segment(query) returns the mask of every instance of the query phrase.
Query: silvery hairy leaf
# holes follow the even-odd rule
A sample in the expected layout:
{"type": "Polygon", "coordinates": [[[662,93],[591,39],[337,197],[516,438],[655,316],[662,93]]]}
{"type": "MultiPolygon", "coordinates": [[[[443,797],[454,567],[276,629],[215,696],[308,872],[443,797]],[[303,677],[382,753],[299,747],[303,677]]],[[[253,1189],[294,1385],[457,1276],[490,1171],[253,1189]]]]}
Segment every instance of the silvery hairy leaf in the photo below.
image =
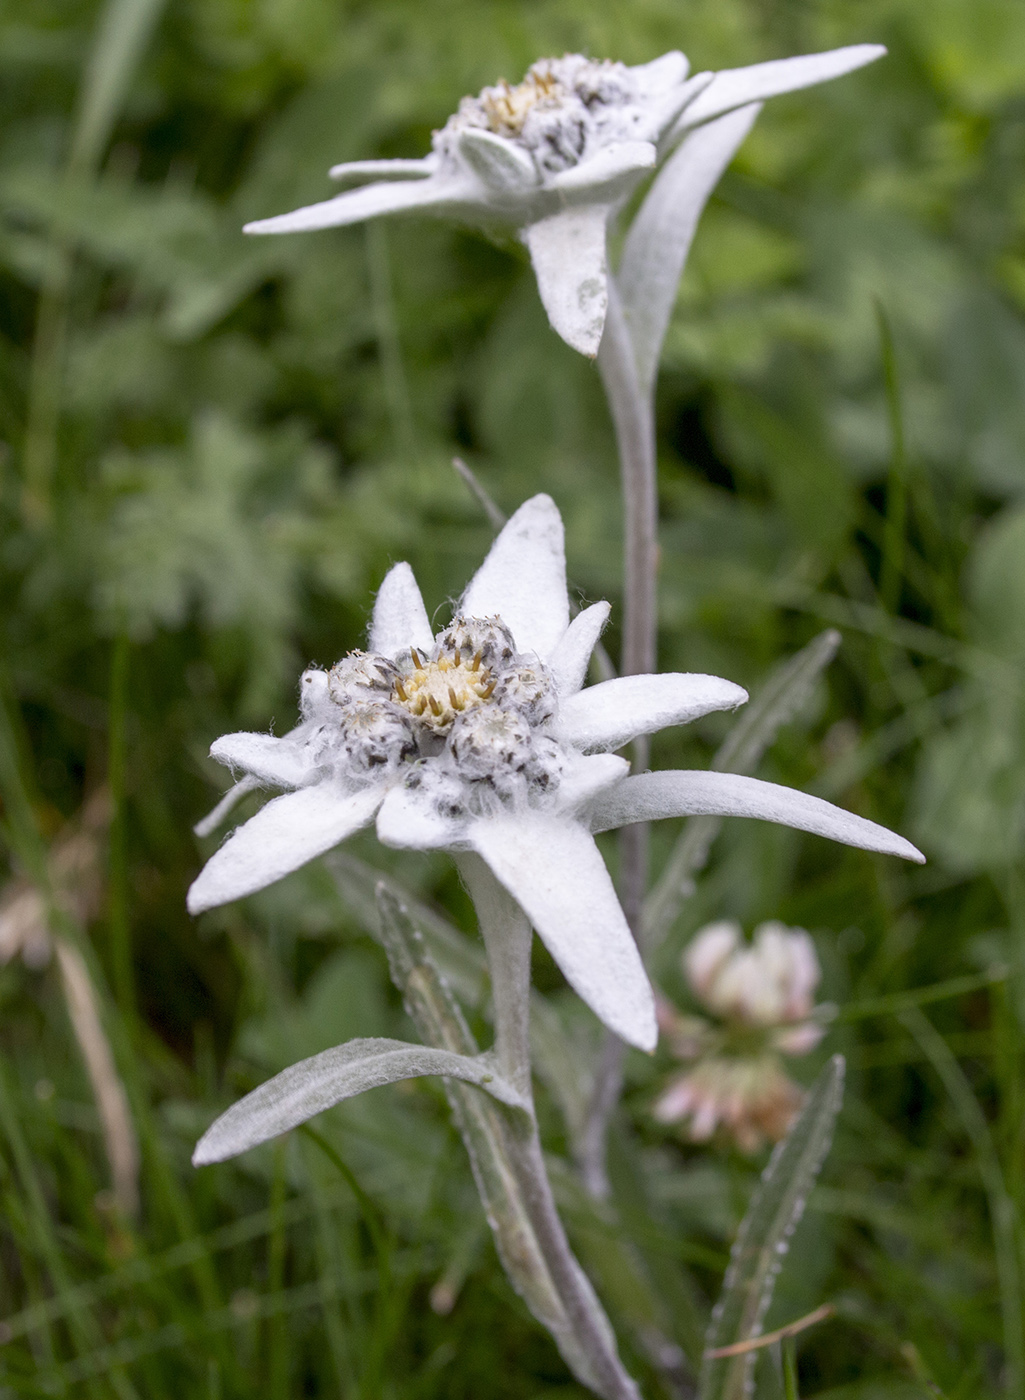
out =
{"type": "MultiPolygon", "coordinates": [[[[784,725],[790,723],[808,702],[816,680],[835,655],[842,637],[833,629],[826,629],[797,653],[776,667],[739,716],[712,761],[712,770],[750,775],[784,725]]],[[[645,946],[657,945],[669,930],[685,898],[693,891],[693,875],[704,867],[710,846],[722,826],[723,817],[697,816],[688,820],[659,878],[644,903],[645,946]]]]}
{"type": "MultiPolygon", "coordinates": [[[[515,1164],[516,1154],[510,1115],[450,1076],[444,1083],[454,1119],[466,1146],[475,1180],[500,1259],[512,1285],[538,1321],[549,1330],[570,1370],[583,1384],[604,1395],[587,1354],[580,1347],[573,1323],[566,1310],[530,1211],[529,1190],[515,1164]]],[[[429,954],[423,935],[408,910],[383,879],[375,887],[380,935],[386,950],[393,982],[401,992],[407,1011],[425,1040],[458,1049],[464,1057],[476,1054],[476,1044],[459,1007],[429,954]]]]}
{"type": "Polygon", "coordinates": [[[701,213],[714,189],[759,114],[762,104],[752,103],[692,130],[662,168],[630,226],[616,277],[635,355],[641,387],[650,394],[656,376],[662,345],[676,297],[677,288],[701,213]]]}
{"type": "Polygon", "coordinates": [[[500,1078],[488,1053],[474,1057],[384,1038],[358,1038],[292,1065],[232,1106],[204,1133],[193,1154],[195,1166],[225,1160],[295,1127],[324,1110],[375,1087],[417,1077],[439,1075],[456,1078],[483,1088],[507,1106],[519,1107],[520,1101],[514,1090],[500,1078]]]}

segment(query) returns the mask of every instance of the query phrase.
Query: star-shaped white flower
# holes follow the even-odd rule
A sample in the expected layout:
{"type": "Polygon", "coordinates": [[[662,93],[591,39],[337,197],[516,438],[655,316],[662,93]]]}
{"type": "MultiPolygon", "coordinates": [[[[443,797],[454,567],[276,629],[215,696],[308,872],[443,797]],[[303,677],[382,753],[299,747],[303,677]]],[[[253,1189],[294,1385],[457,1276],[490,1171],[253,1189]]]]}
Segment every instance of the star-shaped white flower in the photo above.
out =
{"type": "Polygon", "coordinates": [[[392,847],[476,852],[521,906],[570,983],[601,1019],[626,1041],[650,1050],[657,1036],[653,991],[592,833],[653,817],[706,813],[758,816],[872,850],[923,859],[911,844],[883,828],[813,797],[757,780],[719,772],[658,772],[629,777],[629,763],[613,753],[637,736],[742,704],[747,693],[729,681],[701,674],[634,675],[583,688],[589,657],[609,613],[608,603],[595,603],[570,621],[562,520],[548,495],[527,501],[507,523],[458,604],[454,620],[435,637],[411,569],[401,562],[388,573],[375,600],[367,653],[351,653],[328,672],[309,670],[302,675],[301,725],[284,737],[238,732],[215,741],[211,755],[243,776],[241,787],[256,783],[288,789],[235,831],[208,862],[189,891],[188,908],[195,914],[267,887],[375,820],[380,841],[392,847]]]}
{"type": "MultiPolygon", "coordinates": [[[[329,173],[336,179],[360,186],[321,203],[245,225],[246,233],[287,233],[350,224],[387,214],[418,210],[489,228],[512,228],[528,246],[543,302],[553,328],[573,347],[592,357],[599,347],[607,305],[606,229],[611,214],[695,129],[742,108],[754,115],[763,99],[839,77],[872,61],[886,52],[880,45],[862,44],[823,53],[689,76],[688,59],[676,50],[640,67],[574,55],[537,61],[517,87],[502,82],[462,101],[458,110],[434,136],[432,153],[420,160],[373,160],[342,163],[329,173]]],[[[679,224],[694,218],[751,122],[724,126],[698,153],[685,178],[693,195],[673,198],[679,224]]]]}

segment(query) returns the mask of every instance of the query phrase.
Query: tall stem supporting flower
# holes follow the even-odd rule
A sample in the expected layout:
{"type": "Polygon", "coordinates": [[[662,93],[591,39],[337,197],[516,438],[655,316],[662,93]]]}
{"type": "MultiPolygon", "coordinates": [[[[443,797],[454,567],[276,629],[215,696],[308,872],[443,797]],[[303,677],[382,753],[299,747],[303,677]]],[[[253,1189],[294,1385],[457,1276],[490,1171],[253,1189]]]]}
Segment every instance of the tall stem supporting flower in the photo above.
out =
{"type": "Polygon", "coordinates": [[[491,971],[495,1036],[494,1053],[503,1076],[523,1095],[528,1111],[509,1118],[508,1149],[527,1213],[573,1334],[574,1349],[587,1361],[587,1383],[605,1400],[639,1400],[639,1390],[620,1362],[612,1329],[598,1299],[571,1250],[555,1204],[544,1161],[533,1105],[529,1040],[529,1004],[531,929],[524,913],[477,856],[459,858],[459,867],[476,909],[491,971]]]}
{"type": "MultiPolygon", "coordinates": [[[[651,673],[656,669],[657,629],[656,583],[658,560],[657,521],[657,481],[653,393],[643,387],[625,314],[614,276],[609,275],[609,302],[598,363],[615,431],[620,461],[624,516],[624,622],[621,665],[623,675],[651,673]]],[[[588,1191],[597,1198],[609,1195],[606,1165],[608,1126],[620,1096],[626,1046],[616,1037],[606,1032],[587,1120],[577,1148],[577,1159],[588,1191]]],[[[620,900],[635,939],[640,943],[643,907],[648,881],[648,827],[644,823],[624,827],[620,834],[620,900]]],[[[647,768],[649,749],[647,738],[638,739],[633,746],[634,772],[647,768]]]]}
{"type": "Polygon", "coordinates": [[[615,430],[620,460],[624,511],[624,624],[621,669],[624,674],[645,674],[655,670],[656,650],[657,494],[653,398],[641,385],[633,344],[614,277],[608,277],[608,310],[597,360],[615,430]]]}

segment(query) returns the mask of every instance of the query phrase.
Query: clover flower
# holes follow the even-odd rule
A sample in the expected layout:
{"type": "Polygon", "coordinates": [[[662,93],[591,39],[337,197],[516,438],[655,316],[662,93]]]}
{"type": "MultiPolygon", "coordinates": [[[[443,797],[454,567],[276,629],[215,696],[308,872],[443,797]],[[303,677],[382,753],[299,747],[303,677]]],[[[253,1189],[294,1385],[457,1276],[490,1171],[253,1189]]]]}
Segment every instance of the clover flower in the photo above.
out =
{"type": "MultiPolygon", "coordinates": [[[[360,186],[321,203],[246,224],[244,232],[256,234],[316,230],[414,209],[491,229],[512,229],[527,245],[550,324],[571,346],[592,357],[598,351],[607,307],[606,231],[610,216],[691,131],[719,117],[777,95],[841,76],[884,54],[882,46],[863,44],[824,53],[689,76],[688,59],[677,50],[637,67],[570,54],[536,62],[516,87],[503,81],[461,101],[458,110],[434,136],[432,152],[420,160],[357,160],[333,167],[333,178],[360,186]]],[[[702,204],[709,190],[693,196],[702,204]]]]}
{"type": "Polygon", "coordinates": [[[804,1102],[803,1090],[787,1076],[779,1055],[803,1055],[815,1047],[824,1035],[820,1009],[817,1019],[812,997],[822,975],[813,942],[805,930],[789,928],[774,920],[757,927],[751,945],[745,945],[739,924],[722,920],[708,925],[693,938],[682,958],[684,972],[695,997],[717,1020],[713,1023],[701,1017],[681,1015],[665,1000],[658,1007],[659,1023],[676,1058],[692,1063],[692,1068],[673,1077],[652,1108],[655,1118],[666,1123],[682,1123],[690,1141],[707,1141],[719,1127],[745,1152],[755,1152],[766,1140],[777,1141],[785,1135],[804,1102]]]}
{"type": "Polygon", "coordinates": [[[868,849],[923,859],[912,845],[881,827],[790,789],[728,774],[672,772],[629,776],[629,762],[613,753],[640,735],[736,706],[748,698],[740,687],[717,677],[687,674],[631,675],[584,688],[589,657],[609,614],[608,603],[595,603],[570,621],[562,521],[552,499],[542,494],[526,502],[506,524],[460,600],[453,621],[434,636],[410,566],[400,562],[389,571],[375,600],[367,652],[352,652],[328,671],[307,669],[301,682],[301,724],[284,737],[238,732],[215,741],[211,755],[243,776],[239,791],[257,784],[288,789],[235,831],[207,863],[188,893],[189,910],[194,914],[265,888],[376,820],[377,837],[388,847],[476,852],[520,905],[574,989],[609,1027],[631,1044],[651,1050],[657,1036],[655,999],[593,833],[648,818],[702,812],[762,816],[868,849]]]}

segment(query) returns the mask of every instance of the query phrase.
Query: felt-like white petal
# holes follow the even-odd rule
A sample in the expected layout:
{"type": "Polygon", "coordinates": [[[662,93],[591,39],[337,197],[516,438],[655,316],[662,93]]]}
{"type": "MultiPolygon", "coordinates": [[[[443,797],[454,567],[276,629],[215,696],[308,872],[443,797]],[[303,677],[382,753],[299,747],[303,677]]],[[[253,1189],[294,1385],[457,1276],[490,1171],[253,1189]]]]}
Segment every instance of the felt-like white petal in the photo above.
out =
{"type": "Polygon", "coordinates": [[[592,801],[600,793],[627,776],[630,768],[629,760],[612,754],[605,753],[592,755],[572,754],[561,778],[556,796],[559,813],[574,812],[592,801]]]}
{"type": "Polygon", "coordinates": [[[304,787],[317,773],[319,765],[312,761],[309,751],[301,744],[288,737],[277,737],[261,733],[239,732],[220,737],[211,745],[210,756],[220,763],[232,769],[250,774],[262,783],[287,788],[304,787]]]}
{"type": "Polygon", "coordinates": [[[681,51],[670,51],[660,57],[645,64],[631,66],[630,71],[643,95],[647,96],[663,92],[683,83],[686,79],[689,71],[689,61],[681,51]]]}
{"type": "Polygon", "coordinates": [[[608,299],[606,247],[606,226],[609,209],[608,204],[583,204],[561,211],[527,226],[520,235],[529,250],[542,302],[552,327],[571,347],[592,358],[596,355],[603,331],[608,299]]]}
{"type": "Polygon", "coordinates": [[[250,222],[244,225],[243,232],[247,234],[275,234],[315,230],[352,224],[383,215],[419,209],[437,212],[449,207],[460,207],[473,195],[466,182],[438,175],[429,178],[367,185],[338,195],[326,201],[300,208],[287,214],[250,222]]]}
{"type": "Polygon", "coordinates": [[[894,855],[922,864],[926,858],[908,841],[884,827],[846,811],[822,799],[783,786],[723,771],[676,771],[636,774],[596,798],[589,813],[592,830],[599,831],[637,822],[692,815],[742,816],[767,820],[863,849],[894,855]]]}
{"type": "Polygon", "coordinates": [[[590,834],[579,824],[536,812],[522,812],[479,821],[469,832],[470,842],[502,884],[519,903],[575,991],[610,1029],[629,1043],[650,1052],[657,1040],[654,998],[644,967],[602,858],[590,834]]]}
{"type": "Polygon", "coordinates": [[[459,135],[459,150],[464,160],[489,190],[497,194],[521,194],[534,188],[540,183],[539,173],[532,159],[518,144],[482,128],[467,128],[459,135]]]}
{"type": "Polygon", "coordinates": [[[611,608],[608,602],[598,602],[581,611],[571,623],[549,659],[549,665],[558,694],[563,697],[575,694],[583,685],[591,655],[608,618],[611,608]]]}
{"type": "Polygon", "coordinates": [[[391,658],[410,646],[429,656],[435,640],[417,582],[409,563],[402,562],[393,566],[385,577],[375,598],[369,635],[369,647],[371,652],[391,658]]]}
{"type": "Polygon", "coordinates": [[[885,55],[886,47],[876,44],[861,44],[821,53],[771,61],[742,68],[716,72],[713,80],[685,110],[680,120],[680,127],[690,127],[735,108],[843,76],[885,55]]]}
{"type": "Polygon", "coordinates": [[[436,158],[430,156],[419,159],[364,160],[340,163],[331,168],[328,175],[334,180],[350,183],[359,183],[370,180],[397,180],[426,178],[436,171],[438,163],[436,158]]]}
{"type": "Polygon", "coordinates": [[[520,652],[533,652],[546,662],[566,632],[569,622],[569,606],[566,582],[564,531],[560,513],[549,495],[539,494],[525,502],[506,523],[463,595],[457,608],[461,615],[481,618],[499,615],[510,630],[520,652]]]}
{"type": "Polygon", "coordinates": [[[634,130],[636,136],[661,144],[667,132],[674,132],[681,114],[711,82],[715,75],[711,72],[704,72],[695,75],[688,81],[659,94],[652,95],[645,104],[643,120],[634,130]]]}
{"type": "Polygon", "coordinates": [[[652,388],[664,338],[676,297],[677,287],[698,221],[708,199],[756,119],[760,106],[753,103],[698,127],[687,136],[659,173],[630,226],[616,277],[634,349],[640,381],[645,390],[652,388]]]}
{"type": "Polygon", "coordinates": [[[583,191],[603,200],[615,199],[623,189],[628,189],[639,174],[654,167],[658,156],[655,146],[648,140],[616,142],[601,148],[591,157],[558,173],[547,182],[548,187],[569,195],[583,191]]]}
{"type": "Polygon", "coordinates": [[[638,735],[689,722],[709,712],[734,708],[747,700],[747,692],[733,683],[721,678],[699,674],[665,673],[661,674],[619,677],[582,690],[561,703],[558,719],[560,738],[583,751],[619,749],[638,735]]]}
{"type": "Polygon", "coordinates": [[[427,849],[460,848],[467,824],[463,821],[444,818],[437,811],[434,801],[419,789],[400,784],[392,787],[386,796],[377,815],[377,836],[384,845],[400,849],[427,849]]]}
{"type": "Polygon", "coordinates": [[[327,851],[370,822],[384,794],[384,785],[374,785],[353,793],[331,780],[274,799],[229,837],[207,862],[188,892],[187,907],[192,915],[222,905],[267,887],[327,851]]]}

